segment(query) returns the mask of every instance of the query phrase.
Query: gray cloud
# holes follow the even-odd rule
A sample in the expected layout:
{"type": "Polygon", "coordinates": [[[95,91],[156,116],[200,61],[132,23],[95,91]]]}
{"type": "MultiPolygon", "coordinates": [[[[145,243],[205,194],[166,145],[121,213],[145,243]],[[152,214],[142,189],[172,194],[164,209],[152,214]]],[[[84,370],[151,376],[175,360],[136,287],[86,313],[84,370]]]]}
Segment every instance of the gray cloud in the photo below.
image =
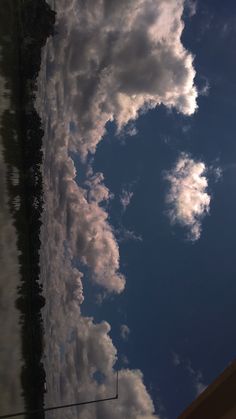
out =
{"type": "Polygon", "coordinates": [[[173,224],[177,223],[188,229],[188,238],[193,241],[199,239],[201,232],[201,223],[202,219],[209,211],[211,198],[207,191],[208,185],[208,181],[205,175],[207,169],[203,162],[194,161],[187,153],[181,153],[181,154],[173,169],[165,173],[165,179],[169,181],[170,185],[166,198],[166,202],[168,206],[168,213],[171,223],[173,224]]]}

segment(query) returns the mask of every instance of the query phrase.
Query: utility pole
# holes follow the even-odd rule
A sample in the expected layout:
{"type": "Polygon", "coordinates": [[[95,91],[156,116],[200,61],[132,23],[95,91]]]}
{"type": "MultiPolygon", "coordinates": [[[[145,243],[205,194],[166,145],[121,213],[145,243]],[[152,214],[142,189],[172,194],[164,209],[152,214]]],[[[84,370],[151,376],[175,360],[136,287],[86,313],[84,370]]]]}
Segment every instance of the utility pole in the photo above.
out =
{"type": "Polygon", "coordinates": [[[37,409],[29,411],[25,411],[11,414],[4,415],[0,415],[0,419],[4,419],[16,417],[29,415],[39,413],[43,413],[49,411],[62,409],[79,406],[97,403],[114,400],[118,399],[118,372],[117,370],[116,381],[116,395],[108,398],[86,401],[73,403],[69,404],[54,406],[41,409],[37,409]]]}

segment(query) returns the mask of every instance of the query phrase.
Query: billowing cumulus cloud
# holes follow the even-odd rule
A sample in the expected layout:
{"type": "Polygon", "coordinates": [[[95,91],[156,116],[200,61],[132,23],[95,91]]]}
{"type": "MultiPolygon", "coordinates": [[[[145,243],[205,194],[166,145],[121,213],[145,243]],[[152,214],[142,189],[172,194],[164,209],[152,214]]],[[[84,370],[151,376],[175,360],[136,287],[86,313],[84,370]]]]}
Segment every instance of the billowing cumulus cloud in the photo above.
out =
{"type": "Polygon", "coordinates": [[[203,218],[209,211],[211,198],[207,190],[208,186],[208,181],[206,176],[205,176],[207,168],[203,162],[195,161],[187,153],[181,153],[181,154],[173,169],[165,174],[165,179],[169,180],[170,186],[166,197],[166,201],[168,206],[168,213],[171,223],[177,223],[188,229],[188,238],[193,241],[199,239],[201,232],[201,222],[203,218]]]}
{"type": "MultiPolygon", "coordinates": [[[[73,277],[69,276],[71,272],[66,252],[63,253],[60,241],[55,244],[52,240],[48,246],[43,258],[46,262],[44,266],[44,287],[47,298],[47,304],[45,308],[45,364],[47,376],[47,383],[48,391],[46,395],[46,406],[77,401],[82,401],[115,396],[115,384],[116,380],[115,367],[117,359],[117,351],[109,335],[111,328],[106,321],[96,324],[93,319],[81,315],[80,306],[82,302],[81,289],[81,277],[75,268],[73,277]]],[[[64,418],[71,419],[77,417],[83,419],[105,418],[109,419],[113,417],[117,419],[129,418],[138,419],[158,419],[154,411],[153,403],[144,384],[142,373],[138,370],[122,369],[119,373],[119,400],[87,406],[59,411],[47,413],[48,418],[60,419],[64,418]]]]}
{"type": "Polygon", "coordinates": [[[74,162],[70,156],[68,126],[66,122],[66,109],[58,104],[57,77],[57,71],[51,79],[46,80],[46,64],[53,51],[53,40],[51,40],[44,52],[42,70],[38,83],[39,87],[38,107],[44,122],[45,134],[44,182],[45,194],[45,212],[44,216],[45,242],[49,242],[55,237],[56,246],[60,246],[63,253],[66,245],[67,256],[70,261],[72,272],[71,277],[74,277],[74,264],[78,267],[78,263],[89,268],[91,280],[103,287],[108,291],[120,293],[124,289],[125,283],[125,278],[119,271],[119,251],[118,244],[108,219],[108,213],[105,205],[112,196],[104,183],[103,175],[99,173],[93,173],[90,166],[88,167],[86,179],[81,187],[76,180],[76,170],[74,162]],[[47,96],[44,96],[44,83],[48,83],[47,96]]]}
{"type": "MultiPolygon", "coordinates": [[[[66,252],[70,260],[78,260],[82,265],[87,266],[90,270],[92,280],[109,291],[119,293],[124,289],[125,283],[125,279],[123,275],[119,273],[119,252],[118,245],[111,226],[108,221],[108,213],[100,204],[109,200],[110,194],[103,182],[103,175],[98,173],[87,178],[86,187],[82,188],[76,183],[75,178],[76,173],[74,163],[68,154],[67,148],[63,145],[60,148],[57,143],[57,137],[51,136],[51,142],[45,145],[46,149],[45,160],[45,187],[46,191],[45,218],[44,224],[46,229],[46,233],[45,240],[48,241],[46,236],[49,235],[50,238],[55,235],[57,244],[66,242],[66,252]]],[[[58,124],[60,130],[60,121],[58,124]]],[[[65,251],[62,245],[62,251],[65,251]]]]}
{"type": "MultiPolygon", "coordinates": [[[[83,187],[76,182],[76,170],[69,152],[77,150],[83,160],[89,152],[94,152],[105,131],[105,126],[108,121],[115,121],[119,130],[137,118],[140,111],[145,111],[162,103],[168,107],[173,107],[186,114],[192,114],[196,108],[196,99],[197,93],[193,83],[195,74],[192,55],[182,46],[181,37],[184,26],[182,19],[184,0],[142,0],[114,1],[99,0],[94,8],[94,1],[84,2],[80,0],[60,0],[56,2],[57,10],[57,35],[49,41],[43,55],[43,69],[39,84],[41,95],[41,107],[47,115],[43,116],[49,140],[45,146],[45,175],[48,181],[47,191],[52,194],[53,216],[57,225],[57,235],[64,237],[71,260],[79,259],[80,263],[89,267],[92,279],[109,291],[120,292],[124,289],[125,279],[119,272],[119,248],[108,218],[108,212],[103,204],[112,196],[104,184],[102,174],[90,174],[83,187]],[[47,96],[43,97],[45,82],[47,86],[47,96]]],[[[130,192],[122,198],[123,205],[127,206],[132,196],[130,192]]]]}
{"type": "Polygon", "coordinates": [[[78,257],[81,261],[91,269],[92,277],[95,282],[111,291],[121,292],[123,290],[125,283],[124,277],[118,272],[119,266],[119,250],[111,227],[107,220],[108,214],[98,203],[109,198],[108,189],[101,183],[103,178],[97,175],[87,182],[89,182],[90,188],[87,197],[84,189],[80,188],[73,179],[68,177],[65,181],[67,183],[65,190],[67,194],[66,198],[67,212],[67,233],[69,241],[74,257],[78,257]]]}
{"type": "Polygon", "coordinates": [[[108,121],[115,121],[119,130],[138,117],[139,113],[163,104],[169,108],[174,107],[180,112],[190,116],[195,110],[197,93],[194,83],[193,57],[184,47],[180,39],[185,25],[181,19],[185,0],[98,0],[94,8],[94,1],[70,0],[61,0],[57,2],[58,26],[58,33],[53,42],[53,50],[50,55],[48,65],[62,74],[56,78],[57,100],[62,101],[67,111],[68,124],[71,120],[76,132],[70,133],[70,147],[79,151],[81,156],[86,156],[89,151],[94,152],[105,131],[105,126],[108,121]]]}

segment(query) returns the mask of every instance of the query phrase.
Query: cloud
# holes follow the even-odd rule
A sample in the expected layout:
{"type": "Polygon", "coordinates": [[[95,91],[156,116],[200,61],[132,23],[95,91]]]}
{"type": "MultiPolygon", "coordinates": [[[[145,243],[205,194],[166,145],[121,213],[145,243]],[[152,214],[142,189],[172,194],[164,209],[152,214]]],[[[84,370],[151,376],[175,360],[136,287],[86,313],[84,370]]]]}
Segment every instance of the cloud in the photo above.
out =
{"type": "Polygon", "coordinates": [[[185,6],[188,12],[188,14],[190,18],[194,16],[196,14],[197,10],[197,1],[195,0],[186,0],[185,2],[185,6]]]}
{"type": "Polygon", "coordinates": [[[130,0],[126,1],[100,0],[96,3],[96,10],[92,1],[86,2],[79,0],[59,0],[57,4],[57,35],[53,41],[53,50],[48,58],[48,67],[54,69],[56,76],[57,99],[65,105],[67,124],[74,123],[75,133],[68,132],[70,147],[78,151],[85,158],[89,152],[94,153],[97,145],[105,133],[105,126],[108,121],[114,121],[120,131],[126,124],[133,121],[143,112],[162,104],[169,108],[174,107],[180,112],[190,116],[196,109],[197,90],[194,85],[195,71],[193,67],[193,57],[184,47],[181,41],[184,25],[182,18],[185,0],[130,0]]]}
{"type": "Polygon", "coordinates": [[[138,134],[138,130],[137,129],[134,125],[135,124],[130,123],[132,124],[127,125],[127,129],[125,130],[125,134],[132,137],[132,136],[136,136],[138,134]]]}
{"type": "Polygon", "coordinates": [[[210,89],[210,85],[209,81],[206,77],[202,76],[201,77],[198,84],[198,92],[199,96],[208,96],[209,94],[210,89]]]}
{"type": "MultiPolygon", "coordinates": [[[[115,121],[119,130],[136,119],[139,114],[162,103],[188,115],[195,111],[197,93],[194,82],[193,56],[182,46],[181,37],[184,26],[181,18],[184,5],[183,0],[168,0],[147,0],[133,0],[117,2],[113,1],[99,0],[96,5],[96,9],[91,1],[85,3],[81,0],[58,0],[57,5],[57,35],[49,40],[42,56],[42,73],[39,79],[39,92],[38,104],[41,109],[47,136],[51,139],[45,146],[45,174],[48,178],[47,191],[53,195],[51,204],[57,230],[55,234],[64,236],[71,261],[78,260],[90,269],[93,281],[112,292],[121,292],[125,285],[125,278],[119,271],[119,248],[104,205],[112,196],[104,183],[102,174],[90,174],[83,186],[76,183],[76,168],[70,156],[71,151],[78,151],[81,158],[85,159],[89,152],[93,154],[105,131],[105,126],[108,121],[115,121]],[[47,86],[45,97],[45,82],[47,86]]],[[[127,192],[121,198],[125,209],[132,198],[132,192],[127,192]]]]}
{"type": "Polygon", "coordinates": [[[172,357],[172,361],[174,365],[175,366],[177,367],[178,366],[182,363],[181,362],[179,355],[177,353],[173,352],[172,357]]]}
{"type": "MultiPolygon", "coordinates": [[[[46,405],[50,406],[58,404],[112,396],[115,389],[115,365],[117,358],[117,351],[109,335],[111,327],[106,321],[96,324],[92,318],[82,316],[80,307],[84,299],[82,282],[83,278],[78,260],[90,268],[93,280],[102,285],[107,291],[120,292],[123,288],[124,280],[116,271],[119,260],[118,246],[107,218],[107,212],[100,205],[109,199],[109,193],[103,183],[102,174],[89,175],[86,187],[82,188],[75,182],[75,167],[64,144],[59,142],[61,126],[60,118],[55,114],[55,125],[47,114],[45,121],[45,132],[50,140],[45,141],[44,181],[45,193],[45,210],[43,214],[43,225],[41,239],[44,244],[41,250],[42,279],[47,300],[44,313],[45,325],[45,363],[48,392],[46,396],[46,405]],[[103,378],[98,381],[97,373],[103,378]],[[52,135],[55,129],[59,131],[52,135]]],[[[106,418],[124,419],[124,417],[146,419],[156,419],[153,403],[144,384],[141,372],[124,368],[120,373],[120,388],[119,401],[92,406],[86,406],[76,409],[67,410],[65,418],[70,419],[78,416],[83,419],[106,418]]],[[[47,414],[49,418],[61,419],[65,417],[65,412],[58,411],[47,414]]]]}
{"type": "Polygon", "coordinates": [[[122,326],[121,324],[120,330],[121,336],[123,340],[128,340],[129,334],[130,334],[130,330],[128,326],[124,324],[122,326]]]}
{"type": "MultiPolygon", "coordinates": [[[[116,374],[114,368],[117,357],[117,352],[109,336],[110,326],[106,321],[96,325],[91,318],[80,316],[76,311],[69,307],[70,311],[74,316],[73,322],[67,321],[67,328],[61,328],[59,335],[52,329],[51,341],[48,339],[49,350],[51,354],[47,361],[47,378],[48,384],[47,405],[60,402],[67,403],[76,400],[84,401],[99,398],[112,397],[115,393],[116,374]]],[[[67,410],[67,418],[79,417],[85,419],[102,418],[109,419],[113,417],[117,419],[130,418],[157,419],[154,410],[154,406],[143,382],[143,377],[141,372],[137,370],[123,369],[119,372],[119,401],[101,403],[96,405],[79,407],[76,415],[76,409],[67,410]]],[[[49,418],[64,418],[64,412],[50,413],[49,418]]]]}
{"type": "Polygon", "coordinates": [[[140,242],[142,241],[142,237],[134,232],[123,227],[120,227],[120,228],[116,230],[117,239],[119,243],[123,242],[132,241],[140,242]]]}
{"type": "MultiPolygon", "coordinates": [[[[103,174],[94,174],[89,170],[83,188],[76,183],[76,171],[74,163],[69,154],[67,133],[63,115],[64,109],[55,105],[56,90],[52,89],[54,80],[49,81],[49,97],[43,97],[46,67],[42,67],[39,86],[42,82],[42,89],[37,104],[41,108],[45,131],[44,184],[45,206],[41,239],[44,245],[41,249],[42,280],[47,301],[44,311],[45,327],[45,363],[48,391],[46,397],[46,405],[50,406],[58,404],[112,396],[115,390],[115,365],[117,358],[117,351],[109,335],[111,327],[106,321],[96,324],[92,318],[82,316],[80,307],[84,300],[81,267],[81,263],[90,268],[92,279],[110,292],[121,292],[124,286],[124,279],[119,273],[119,251],[104,205],[110,198],[110,193],[104,184],[103,174]]],[[[120,373],[120,393],[118,402],[81,407],[78,411],[74,408],[66,411],[66,418],[71,419],[78,416],[83,419],[106,418],[124,419],[124,417],[146,419],[157,419],[152,401],[144,384],[142,373],[137,370],[123,369],[120,373]]],[[[65,417],[65,412],[58,411],[47,414],[49,418],[61,419],[65,417]]]]}
{"type": "Polygon", "coordinates": [[[133,196],[133,192],[125,190],[126,189],[123,189],[121,194],[120,197],[120,201],[123,208],[123,210],[124,212],[129,205],[133,196]]]}
{"type": "Polygon", "coordinates": [[[186,365],[186,369],[189,373],[192,378],[196,397],[200,395],[206,388],[207,387],[204,383],[203,380],[203,376],[201,371],[193,369],[190,361],[188,361],[186,365]]]}
{"type": "Polygon", "coordinates": [[[200,239],[201,229],[201,223],[204,216],[209,213],[211,197],[207,191],[208,185],[208,181],[205,175],[207,169],[204,163],[194,160],[186,153],[181,153],[180,156],[173,169],[165,173],[165,178],[170,184],[170,186],[166,198],[166,202],[168,206],[168,215],[172,224],[176,224],[177,223],[188,229],[188,238],[193,241],[200,239]]]}
{"type": "MultiPolygon", "coordinates": [[[[183,46],[181,40],[184,24],[181,18],[185,0],[97,0],[95,9],[93,0],[57,0],[57,34],[49,40],[42,54],[42,63],[38,86],[39,92],[37,100],[45,128],[44,151],[44,178],[45,210],[43,214],[42,242],[45,244],[41,250],[42,277],[48,302],[45,308],[46,334],[45,362],[48,386],[47,405],[110,395],[114,387],[114,369],[118,353],[109,335],[110,325],[106,322],[96,324],[93,319],[81,316],[80,307],[83,301],[83,265],[89,269],[91,279],[107,291],[121,293],[125,285],[125,278],[120,272],[119,249],[109,218],[107,207],[111,194],[105,185],[103,175],[88,170],[84,183],[78,183],[75,164],[71,157],[71,152],[78,152],[81,159],[87,164],[86,158],[94,153],[105,132],[107,121],[115,121],[119,133],[128,125],[134,127],[133,123],[140,114],[161,104],[190,116],[196,109],[197,90],[194,85],[195,71],[193,67],[193,57],[183,46]],[[102,378],[100,382],[97,377],[98,372],[102,378]]],[[[120,373],[120,393],[118,402],[81,407],[78,414],[82,419],[102,418],[156,419],[153,403],[145,387],[142,373],[137,370],[124,369],[120,373]]],[[[64,417],[64,411],[49,414],[56,418],[64,417]]],[[[67,412],[67,418],[75,417],[77,413],[75,409],[67,412]]]]}
{"type": "Polygon", "coordinates": [[[191,361],[189,359],[185,360],[180,357],[177,353],[173,352],[172,357],[172,361],[175,367],[182,368],[186,371],[191,378],[193,387],[194,387],[195,394],[196,398],[200,394],[205,390],[207,386],[205,385],[202,372],[193,368],[192,365],[191,361]]]}
{"type": "Polygon", "coordinates": [[[122,355],[121,360],[122,364],[127,366],[129,363],[128,357],[126,355],[122,355]]]}
{"type": "Polygon", "coordinates": [[[92,280],[109,291],[119,293],[124,289],[125,283],[125,278],[119,271],[119,249],[111,225],[109,224],[107,211],[101,206],[101,202],[109,200],[110,194],[103,182],[103,175],[98,173],[87,179],[86,183],[87,189],[80,187],[75,180],[75,167],[73,161],[68,155],[67,149],[63,146],[58,149],[55,156],[54,140],[56,144],[57,137],[51,138],[51,142],[47,148],[45,163],[45,170],[52,170],[50,179],[46,177],[45,182],[45,186],[48,190],[45,209],[48,213],[48,217],[52,216],[54,218],[53,222],[45,220],[45,225],[47,225],[47,234],[51,237],[53,233],[61,240],[66,242],[67,253],[71,260],[78,260],[82,265],[87,266],[90,270],[92,280]],[[46,168],[49,163],[52,167],[46,168]],[[56,231],[53,232],[54,227],[56,231]]]}
{"type": "Polygon", "coordinates": [[[101,183],[100,179],[98,184],[96,180],[94,185],[90,184],[89,197],[87,200],[83,190],[77,186],[71,178],[70,183],[67,188],[68,193],[66,201],[67,203],[67,230],[69,241],[74,257],[78,257],[81,261],[91,269],[92,277],[96,283],[103,286],[110,291],[120,292],[124,289],[125,281],[124,277],[118,272],[119,266],[119,249],[113,233],[112,228],[108,222],[108,214],[99,204],[101,200],[106,200],[108,196],[107,188],[101,183]]]}
{"type": "Polygon", "coordinates": [[[208,170],[210,175],[212,176],[212,180],[216,183],[222,180],[223,176],[223,171],[226,169],[218,166],[216,165],[219,163],[217,158],[216,161],[211,165],[210,165],[208,170]]]}
{"type": "MultiPolygon", "coordinates": [[[[45,364],[47,375],[47,383],[48,391],[46,395],[46,405],[49,406],[64,403],[110,397],[115,394],[115,366],[117,359],[117,351],[111,339],[110,334],[111,327],[106,321],[96,324],[92,317],[85,317],[81,315],[80,306],[63,279],[65,273],[66,255],[61,257],[59,269],[55,261],[61,254],[61,250],[57,247],[54,253],[54,258],[51,265],[45,264],[44,286],[47,297],[47,304],[45,308],[45,364]],[[65,269],[62,271],[63,265],[65,269]]],[[[130,418],[157,419],[152,401],[143,382],[143,375],[139,370],[122,369],[119,374],[119,397],[118,401],[90,406],[85,406],[78,409],[67,409],[65,418],[70,419],[78,416],[84,419],[102,418],[109,419],[113,417],[117,419],[130,418]]],[[[48,414],[49,418],[61,419],[65,417],[65,412],[57,411],[48,414]]],[[[53,248],[52,243],[48,252],[53,248]]]]}
{"type": "MultiPolygon", "coordinates": [[[[109,292],[122,292],[125,285],[125,278],[119,271],[119,251],[118,244],[108,218],[108,213],[105,205],[111,199],[112,195],[104,183],[103,173],[93,173],[91,167],[87,166],[87,173],[83,185],[79,185],[76,180],[77,172],[74,162],[70,156],[68,132],[64,108],[58,104],[56,81],[56,76],[46,81],[48,96],[44,97],[44,86],[46,75],[46,63],[53,50],[52,39],[44,53],[41,72],[38,83],[39,87],[39,93],[37,106],[44,122],[45,134],[44,178],[45,208],[44,219],[45,235],[44,239],[45,243],[55,243],[55,247],[52,251],[52,254],[57,246],[63,256],[66,245],[67,259],[67,277],[74,277],[74,265],[89,268],[91,280],[109,292]]],[[[60,255],[56,261],[60,266],[60,255]]],[[[80,280],[82,277],[78,269],[80,280]]]]}

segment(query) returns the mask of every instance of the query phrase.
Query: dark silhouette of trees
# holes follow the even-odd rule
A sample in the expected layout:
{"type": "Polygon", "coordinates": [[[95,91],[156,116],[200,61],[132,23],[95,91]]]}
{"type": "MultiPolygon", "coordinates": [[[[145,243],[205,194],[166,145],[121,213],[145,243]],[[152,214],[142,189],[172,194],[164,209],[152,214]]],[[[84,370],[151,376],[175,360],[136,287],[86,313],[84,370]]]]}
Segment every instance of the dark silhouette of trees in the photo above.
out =
{"type": "MultiPolygon", "coordinates": [[[[18,236],[18,243],[21,283],[18,289],[18,297],[15,304],[20,312],[20,317],[22,341],[22,354],[24,362],[21,373],[22,391],[25,401],[26,410],[41,409],[44,405],[44,386],[46,375],[42,361],[43,351],[43,339],[44,331],[41,310],[45,303],[42,285],[40,281],[40,233],[42,221],[43,202],[42,151],[43,130],[41,120],[34,107],[34,102],[36,94],[36,82],[41,62],[41,49],[45,44],[48,37],[54,35],[55,13],[44,0],[20,0],[16,2],[12,0],[1,0],[0,21],[0,40],[1,52],[0,71],[6,79],[6,87],[10,93],[10,109],[5,111],[1,117],[0,132],[3,142],[4,159],[7,166],[7,186],[9,198],[9,207],[13,217],[18,236]],[[18,172],[18,180],[14,179],[14,171],[18,172]]],[[[44,419],[44,413],[29,415],[27,419],[44,419]]]]}

